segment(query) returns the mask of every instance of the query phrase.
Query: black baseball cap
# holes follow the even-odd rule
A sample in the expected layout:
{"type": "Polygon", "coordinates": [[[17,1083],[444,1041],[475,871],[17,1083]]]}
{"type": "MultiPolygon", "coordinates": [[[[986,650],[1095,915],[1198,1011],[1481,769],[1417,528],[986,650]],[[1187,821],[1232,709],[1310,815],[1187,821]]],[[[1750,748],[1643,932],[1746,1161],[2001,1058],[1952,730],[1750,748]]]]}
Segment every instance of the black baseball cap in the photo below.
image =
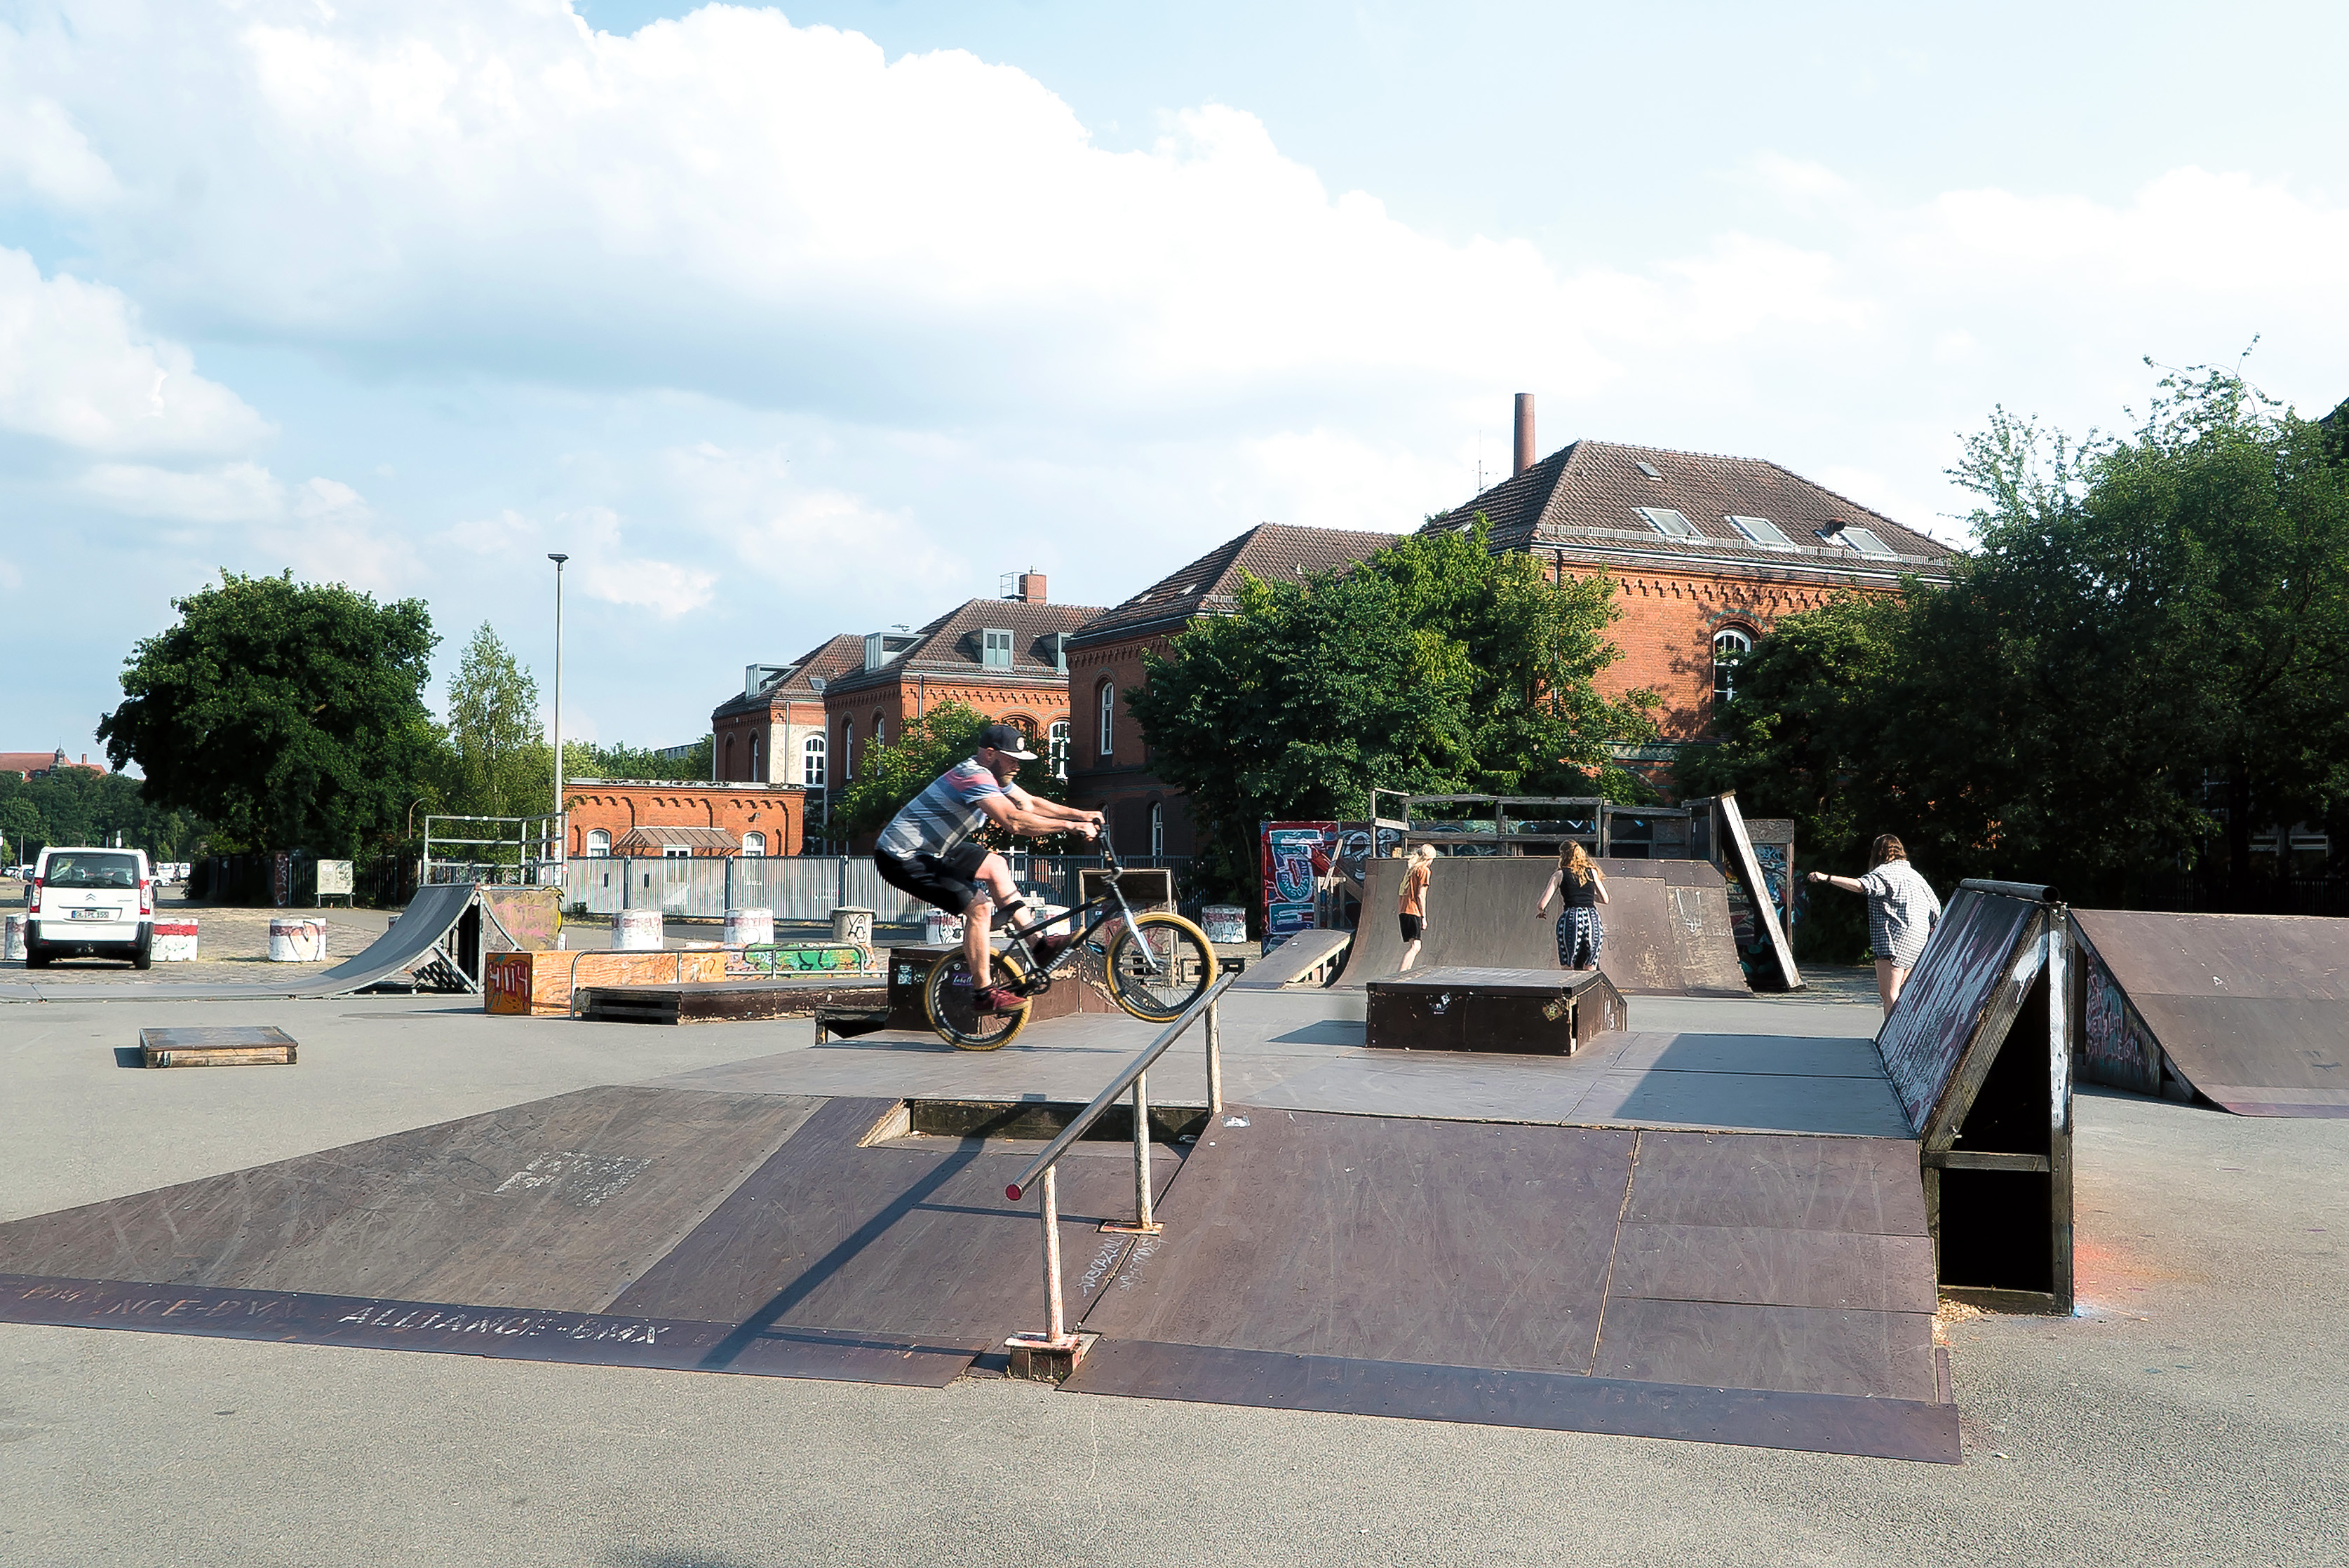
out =
{"type": "Polygon", "coordinates": [[[991,748],[1007,757],[1022,761],[1036,759],[1037,755],[1026,748],[1026,738],[1017,727],[1007,723],[999,723],[988,726],[982,731],[978,743],[980,748],[991,748]]]}

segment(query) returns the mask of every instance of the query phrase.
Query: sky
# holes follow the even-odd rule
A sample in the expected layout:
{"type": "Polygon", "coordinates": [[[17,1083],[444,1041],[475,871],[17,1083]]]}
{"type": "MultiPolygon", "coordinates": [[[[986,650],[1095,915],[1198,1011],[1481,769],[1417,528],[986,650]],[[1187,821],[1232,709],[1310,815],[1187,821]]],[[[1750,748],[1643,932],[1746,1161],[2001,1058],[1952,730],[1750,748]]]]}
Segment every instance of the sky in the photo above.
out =
{"type": "Polygon", "coordinates": [[[2349,178],[2341,166],[2349,9],[2313,5],[2025,6],[1077,4],[833,3],[777,9],[616,0],[0,0],[0,750],[89,751],[128,654],[219,572],[278,573],[428,602],[441,642],[431,700],[485,621],[552,691],[554,580],[547,552],[564,551],[564,733],[655,747],[692,741],[750,663],[786,663],[833,634],[921,624],[1032,567],[1060,602],[1112,605],[1257,521],[1403,531],[1506,471],[1512,394],[1536,394],[1543,453],[1578,437],[1768,459],[1955,543],[1970,502],[1946,472],[1997,406],[2072,430],[2126,428],[2164,366],[2237,363],[2265,391],[2314,415],[2349,397],[2349,178]]]}

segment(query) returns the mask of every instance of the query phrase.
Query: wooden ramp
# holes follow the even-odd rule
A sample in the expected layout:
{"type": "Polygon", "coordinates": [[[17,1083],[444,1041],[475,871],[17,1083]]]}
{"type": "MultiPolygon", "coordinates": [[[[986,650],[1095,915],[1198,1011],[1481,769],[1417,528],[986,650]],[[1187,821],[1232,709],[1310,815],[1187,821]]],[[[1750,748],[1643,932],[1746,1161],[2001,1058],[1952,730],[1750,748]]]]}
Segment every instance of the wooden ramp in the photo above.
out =
{"type": "Polygon", "coordinates": [[[1465,1123],[1233,1109],[1208,1130],[1160,1211],[1166,1233],[1083,1318],[1084,1329],[1105,1336],[1066,1387],[1086,1392],[1705,1439],[1957,1463],[1959,1433],[1943,1362],[1932,1344],[1933,1265],[1914,1142],[1897,1140],[1778,1137],[1465,1123]]]}
{"type": "Polygon", "coordinates": [[[2085,1013],[2079,1047],[2082,1077],[2116,1087],[2189,1099],[2197,1094],[2239,1115],[2315,1119],[2349,1118],[2349,921],[2328,918],[2075,910],[2070,913],[2085,955],[2085,1013]]]}

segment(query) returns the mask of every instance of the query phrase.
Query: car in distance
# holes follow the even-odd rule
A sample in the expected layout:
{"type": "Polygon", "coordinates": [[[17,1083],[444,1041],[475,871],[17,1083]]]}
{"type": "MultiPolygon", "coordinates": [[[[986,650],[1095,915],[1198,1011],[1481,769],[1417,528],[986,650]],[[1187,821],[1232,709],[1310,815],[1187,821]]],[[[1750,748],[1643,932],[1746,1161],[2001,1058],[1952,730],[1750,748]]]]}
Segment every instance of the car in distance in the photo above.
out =
{"type": "Polygon", "coordinates": [[[151,965],[155,884],[144,852],[139,850],[66,847],[43,850],[26,892],[27,913],[24,923],[27,968],[43,967],[59,958],[81,956],[126,959],[141,971],[151,965]]]}

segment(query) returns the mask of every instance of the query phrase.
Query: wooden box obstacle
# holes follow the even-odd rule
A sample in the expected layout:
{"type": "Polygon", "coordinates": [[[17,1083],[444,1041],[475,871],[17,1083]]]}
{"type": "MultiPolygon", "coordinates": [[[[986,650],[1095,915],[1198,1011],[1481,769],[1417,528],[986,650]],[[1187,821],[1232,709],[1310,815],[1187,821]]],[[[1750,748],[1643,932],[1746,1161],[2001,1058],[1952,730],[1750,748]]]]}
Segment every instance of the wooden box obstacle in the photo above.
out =
{"type": "Polygon", "coordinates": [[[582,987],[578,1011],[587,1020],[677,1025],[813,1016],[825,1009],[874,1010],[881,1006],[885,994],[877,977],[865,980],[729,980],[684,984],[582,987]]]}
{"type": "Polygon", "coordinates": [[[274,1026],[147,1027],[140,1031],[140,1063],[147,1068],[212,1067],[243,1065],[294,1065],[296,1061],[297,1042],[274,1026]]]}
{"type": "Polygon", "coordinates": [[[1568,1056],[1600,1034],[1626,1027],[1629,1011],[1621,995],[1602,973],[1449,966],[1375,980],[1368,984],[1366,1044],[1373,1047],[1568,1056]]]}

